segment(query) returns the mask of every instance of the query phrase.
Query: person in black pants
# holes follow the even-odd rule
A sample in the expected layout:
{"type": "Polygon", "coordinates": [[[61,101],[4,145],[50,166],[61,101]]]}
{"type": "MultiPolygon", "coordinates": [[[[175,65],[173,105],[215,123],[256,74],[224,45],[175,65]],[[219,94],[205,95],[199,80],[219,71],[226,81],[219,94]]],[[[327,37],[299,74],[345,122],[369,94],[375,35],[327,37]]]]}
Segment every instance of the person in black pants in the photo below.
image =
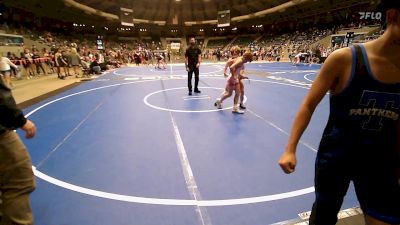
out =
{"type": "Polygon", "coordinates": [[[190,40],[190,47],[186,50],[185,57],[185,61],[186,69],[188,72],[188,83],[189,95],[192,95],[192,76],[194,71],[195,77],[195,85],[194,92],[197,93],[201,93],[199,89],[198,90],[199,76],[199,69],[201,61],[201,52],[200,48],[196,45],[196,39],[192,37],[190,40]]]}
{"type": "Polygon", "coordinates": [[[11,90],[2,77],[0,77],[0,224],[27,225],[33,225],[33,216],[29,198],[30,194],[34,191],[36,184],[34,174],[32,170],[32,164],[28,150],[20,138],[18,133],[14,132],[18,127],[25,132],[25,137],[29,139],[34,137],[36,133],[36,127],[34,123],[27,118],[17,106],[11,90]]]}
{"type": "Polygon", "coordinates": [[[364,215],[366,225],[400,225],[400,94],[400,68],[398,64],[400,60],[400,0],[382,0],[381,5],[382,17],[386,18],[387,26],[385,33],[377,39],[366,43],[336,50],[327,58],[297,114],[292,129],[286,148],[280,159],[279,164],[285,173],[291,173],[295,171],[297,162],[296,153],[299,140],[307,127],[318,104],[329,91],[330,115],[321,139],[316,157],[315,170],[315,199],[308,225],[337,225],[338,214],[351,181],[353,182],[357,197],[364,215]]]}

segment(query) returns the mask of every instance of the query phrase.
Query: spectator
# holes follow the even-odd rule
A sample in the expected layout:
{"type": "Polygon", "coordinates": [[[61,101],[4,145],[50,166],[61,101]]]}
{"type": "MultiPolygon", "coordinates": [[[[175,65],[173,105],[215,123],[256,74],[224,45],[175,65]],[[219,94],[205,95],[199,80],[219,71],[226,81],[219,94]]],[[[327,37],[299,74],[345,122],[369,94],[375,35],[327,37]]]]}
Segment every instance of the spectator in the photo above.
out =
{"type": "Polygon", "coordinates": [[[133,56],[135,64],[137,65],[135,66],[139,66],[141,62],[141,60],[138,52],[135,52],[133,56]]]}
{"type": "Polygon", "coordinates": [[[71,51],[70,57],[71,63],[74,73],[76,77],[79,77],[80,75],[79,69],[81,65],[81,61],[80,57],[77,52],[76,48],[72,48],[71,51]]]}
{"type": "Polygon", "coordinates": [[[54,70],[54,58],[53,60],[54,56],[51,54],[50,54],[46,48],[43,48],[43,56],[45,60],[45,62],[48,68],[48,71],[52,71],[50,72],[52,73],[56,72],[54,70]]]}
{"type": "Polygon", "coordinates": [[[90,70],[91,72],[89,73],[94,74],[92,73],[97,74],[101,74],[101,69],[96,59],[90,64],[90,70]]]}
{"type": "Polygon", "coordinates": [[[22,58],[24,59],[24,67],[26,72],[26,76],[28,80],[29,79],[36,75],[36,71],[35,73],[36,68],[34,63],[33,60],[33,55],[34,54],[30,53],[30,50],[26,48],[25,50],[24,48],[24,53],[22,58]]]}
{"type": "Polygon", "coordinates": [[[11,78],[11,68],[16,69],[14,70],[18,71],[18,67],[13,63],[11,62],[9,58],[5,57],[1,57],[0,60],[0,73],[5,82],[5,85],[10,88],[12,87],[11,78]]]}
{"type": "Polygon", "coordinates": [[[67,64],[64,69],[65,69],[66,75],[67,76],[71,76],[70,73],[70,68],[72,67],[71,62],[70,53],[70,49],[68,48],[67,50],[63,50],[62,53],[62,57],[63,59],[67,64]]]}
{"type": "Polygon", "coordinates": [[[58,49],[56,54],[55,55],[55,60],[58,72],[58,78],[61,79],[65,79],[66,75],[67,75],[65,69],[68,65],[67,61],[65,60],[61,50],[62,49],[58,49]]]}
{"type": "Polygon", "coordinates": [[[40,76],[40,73],[39,69],[41,69],[43,73],[44,74],[46,75],[47,73],[43,66],[43,63],[41,58],[39,54],[39,52],[36,48],[33,52],[33,54],[32,58],[36,68],[36,73],[37,71],[38,76],[40,76]]]}

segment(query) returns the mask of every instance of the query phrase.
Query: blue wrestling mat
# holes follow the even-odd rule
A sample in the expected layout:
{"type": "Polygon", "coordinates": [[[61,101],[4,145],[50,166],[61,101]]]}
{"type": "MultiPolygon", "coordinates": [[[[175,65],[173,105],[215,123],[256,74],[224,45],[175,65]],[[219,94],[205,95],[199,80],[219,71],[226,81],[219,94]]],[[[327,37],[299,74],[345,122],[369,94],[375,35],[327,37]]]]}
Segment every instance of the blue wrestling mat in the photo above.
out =
{"type": "MultiPolygon", "coordinates": [[[[313,80],[320,69],[319,65],[302,65],[294,66],[288,63],[246,64],[246,72],[250,79],[245,84],[247,112],[242,115],[231,114],[233,99],[225,100],[223,109],[219,110],[214,107],[214,102],[225,87],[222,64],[202,65],[200,69],[200,94],[187,96],[187,75],[183,65],[169,65],[166,70],[158,70],[151,67],[129,67],[118,69],[26,109],[25,113],[38,125],[37,138],[25,142],[31,154],[38,185],[31,198],[36,224],[43,225],[251,225],[271,224],[295,218],[301,213],[310,210],[314,199],[314,162],[319,142],[329,113],[328,98],[324,99],[314,114],[313,118],[298,147],[298,165],[294,174],[287,175],[282,172],[277,162],[285,147],[293,119],[313,80]]],[[[351,188],[343,204],[344,209],[359,205],[351,188]]]]}

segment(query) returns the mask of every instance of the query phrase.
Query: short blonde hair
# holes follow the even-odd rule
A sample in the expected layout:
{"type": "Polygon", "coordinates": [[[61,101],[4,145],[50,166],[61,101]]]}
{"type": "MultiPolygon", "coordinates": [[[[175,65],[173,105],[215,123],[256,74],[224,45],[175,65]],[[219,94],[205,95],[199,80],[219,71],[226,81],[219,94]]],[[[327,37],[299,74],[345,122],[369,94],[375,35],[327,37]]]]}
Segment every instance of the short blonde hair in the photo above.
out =
{"type": "Polygon", "coordinates": [[[252,53],[248,51],[249,52],[245,52],[243,55],[243,59],[244,58],[251,60],[253,59],[253,54],[252,53]]]}
{"type": "Polygon", "coordinates": [[[231,55],[232,54],[239,54],[241,50],[239,46],[237,45],[233,46],[230,48],[231,55]]]}

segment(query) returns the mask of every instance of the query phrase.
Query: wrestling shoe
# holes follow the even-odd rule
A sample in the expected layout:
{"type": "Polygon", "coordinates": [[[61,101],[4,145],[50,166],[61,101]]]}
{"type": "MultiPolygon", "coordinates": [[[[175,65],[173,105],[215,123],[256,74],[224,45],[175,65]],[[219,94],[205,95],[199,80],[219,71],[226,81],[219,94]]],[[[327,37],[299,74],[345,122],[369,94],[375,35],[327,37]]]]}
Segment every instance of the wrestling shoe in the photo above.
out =
{"type": "Polygon", "coordinates": [[[236,107],[234,107],[232,111],[232,113],[239,114],[244,114],[244,111],[236,107]]]}
{"type": "Polygon", "coordinates": [[[215,107],[217,107],[217,109],[222,109],[222,104],[220,100],[221,99],[217,99],[215,103],[214,104],[215,107]]]}

